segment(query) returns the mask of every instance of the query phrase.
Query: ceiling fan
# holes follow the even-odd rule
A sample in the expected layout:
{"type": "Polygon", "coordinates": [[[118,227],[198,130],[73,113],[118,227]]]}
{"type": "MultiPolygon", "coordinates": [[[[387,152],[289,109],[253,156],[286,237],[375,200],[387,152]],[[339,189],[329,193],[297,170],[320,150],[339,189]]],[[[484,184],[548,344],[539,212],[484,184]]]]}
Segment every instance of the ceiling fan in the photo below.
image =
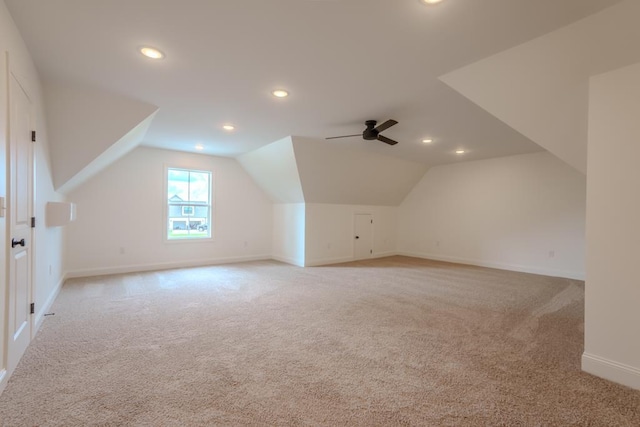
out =
{"type": "Polygon", "coordinates": [[[398,143],[397,141],[388,138],[379,134],[383,131],[397,124],[398,122],[394,120],[388,120],[376,127],[377,121],[375,120],[365,120],[366,129],[361,134],[347,135],[342,136],[330,137],[326,138],[327,140],[332,139],[345,138],[359,136],[366,140],[378,140],[390,145],[394,145],[398,143]]]}

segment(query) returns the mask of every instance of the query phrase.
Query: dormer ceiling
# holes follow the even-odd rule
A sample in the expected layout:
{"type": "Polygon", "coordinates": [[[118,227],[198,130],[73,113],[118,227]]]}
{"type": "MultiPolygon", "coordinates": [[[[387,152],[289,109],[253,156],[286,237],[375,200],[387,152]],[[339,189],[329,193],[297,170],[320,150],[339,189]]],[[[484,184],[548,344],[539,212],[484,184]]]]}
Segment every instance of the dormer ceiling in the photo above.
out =
{"type": "Polygon", "coordinates": [[[8,7],[34,59],[45,85],[74,84],[158,108],[141,141],[145,145],[193,152],[200,143],[204,153],[236,157],[291,135],[316,139],[362,132],[364,120],[396,119],[399,124],[387,130],[384,135],[400,142],[396,146],[364,141],[360,138],[340,140],[340,144],[431,165],[538,151],[542,148],[438,79],[445,74],[569,24],[615,4],[618,0],[446,0],[430,7],[416,0],[251,0],[247,1],[227,0],[5,0],[8,7]],[[164,58],[156,60],[142,56],[138,48],[149,45],[162,51],[164,58]],[[278,99],[271,94],[274,89],[286,89],[290,96],[278,99]],[[466,149],[463,157],[454,155],[458,148],[466,149]],[[234,131],[223,130],[224,124],[234,124],[234,131]],[[421,142],[426,138],[434,140],[429,145],[421,142]]]}

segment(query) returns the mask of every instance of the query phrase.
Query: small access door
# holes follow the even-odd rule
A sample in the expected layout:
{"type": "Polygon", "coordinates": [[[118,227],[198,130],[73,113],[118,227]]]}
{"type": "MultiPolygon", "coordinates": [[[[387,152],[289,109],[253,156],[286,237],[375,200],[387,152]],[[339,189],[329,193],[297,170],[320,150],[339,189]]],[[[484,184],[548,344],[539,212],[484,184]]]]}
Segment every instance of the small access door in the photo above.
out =
{"type": "Polygon", "coordinates": [[[373,216],[370,214],[355,214],[354,239],[354,257],[356,260],[370,258],[373,256],[373,216]]]}

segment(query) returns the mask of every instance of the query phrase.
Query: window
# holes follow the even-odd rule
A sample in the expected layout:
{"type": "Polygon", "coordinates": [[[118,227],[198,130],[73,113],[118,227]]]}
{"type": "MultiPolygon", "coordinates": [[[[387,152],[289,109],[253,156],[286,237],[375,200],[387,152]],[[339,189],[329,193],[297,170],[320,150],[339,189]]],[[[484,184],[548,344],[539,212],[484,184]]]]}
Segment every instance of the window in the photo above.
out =
{"type": "Polygon", "coordinates": [[[167,240],[211,238],[212,210],[212,173],[207,171],[167,168],[167,240]]]}

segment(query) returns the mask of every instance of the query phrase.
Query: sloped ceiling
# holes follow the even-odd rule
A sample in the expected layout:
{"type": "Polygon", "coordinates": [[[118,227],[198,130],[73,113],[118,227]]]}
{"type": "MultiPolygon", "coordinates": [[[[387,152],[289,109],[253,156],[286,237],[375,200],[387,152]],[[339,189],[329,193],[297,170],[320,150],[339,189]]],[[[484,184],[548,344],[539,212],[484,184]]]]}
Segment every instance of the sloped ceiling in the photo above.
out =
{"type": "Polygon", "coordinates": [[[160,108],[143,142],[147,146],[195,152],[197,144],[205,147],[199,153],[235,157],[291,135],[319,138],[362,132],[365,119],[400,121],[386,135],[401,142],[392,152],[373,145],[370,150],[432,165],[459,162],[455,149],[466,148],[465,159],[472,160],[537,151],[539,147],[438,80],[441,75],[560,28],[614,4],[620,0],[446,0],[430,7],[416,0],[347,0],[329,1],[295,0],[5,0],[43,79],[78,82],[137,99],[160,108]],[[142,56],[137,49],[140,45],[151,45],[164,51],[165,58],[156,62],[142,56]],[[292,93],[287,99],[276,99],[269,93],[275,88],[286,88],[292,93]],[[226,132],[221,126],[229,122],[236,125],[235,132],[226,132]],[[429,136],[437,141],[428,147],[420,141],[429,136]]]}
{"type": "Polygon", "coordinates": [[[53,179],[56,190],[63,192],[77,185],[138,145],[142,141],[158,107],[120,95],[91,87],[85,87],[77,83],[45,82],[44,93],[49,141],[50,141],[53,179]]]}
{"type": "Polygon", "coordinates": [[[640,61],[640,1],[628,0],[599,13],[531,41],[442,76],[441,80],[507,124],[581,172],[586,173],[588,117],[589,77],[640,61]]]}
{"type": "Polygon", "coordinates": [[[304,203],[304,198],[291,138],[287,137],[280,140],[238,157],[237,160],[254,180],[269,196],[275,203],[304,203]]]}
{"type": "Polygon", "coordinates": [[[156,114],[155,112],[137,125],[121,138],[85,166],[62,185],[56,189],[59,193],[67,194],[116,161],[131,151],[140,144],[150,125],[156,114]]]}
{"type": "MultiPolygon", "coordinates": [[[[398,206],[429,168],[425,164],[410,161],[372,152],[366,149],[369,144],[385,145],[377,141],[351,145],[308,138],[293,137],[293,145],[298,169],[306,203],[350,204],[365,205],[398,206]]],[[[386,146],[389,151],[395,147],[386,146]]]]}
{"type": "Polygon", "coordinates": [[[366,149],[368,143],[349,145],[342,143],[293,136],[278,141],[238,157],[237,160],[271,198],[275,203],[312,203],[398,206],[427,170],[427,165],[371,152],[366,149]]]}
{"type": "Polygon", "coordinates": [[[637,50],[638,0],[486,0],[454,0],[427,7],[416,0],[373,2],[369,0],[329,1],[291,0],[240,2],[233,0],[116,0],[97,2],[78,0],[5,0],[44,80],[50,136],[54,185],[61,192],[78,184],[136,144],[190,151],[201,145],[205,154],[236,157],[275,201],[395,205],[416,175],[430,166],[461,161],[455,149],[465,148],[464,161],[539,151],[541,146],[580,170],[585,171],[587,78],[597,70],[631,58],[617,55],[637,50]],[[362,132],[364,119],[385,120],[393,117],[401,123],[385,133],[400,142],[392,151],[382,144],[369,145],[355,137],[343,145],[319,144],[317,138],[362,132]],[[166,52],[164,60],[152,61],[136,52],[139,45],[153,44],[166,52]],[[288,99],[274,99],[269,91],[282,87],[292,91],[288,99]],[[270,142],[288,135],[303,135],[271,148],[270,142]],[[224,132],[222,123],[236,124],[235,132],[224,132]],[[430,146],[420,142],[427,137],[436,139],[430,146]],[[384,32],[369,23],[384,22],[384,32]]]}

